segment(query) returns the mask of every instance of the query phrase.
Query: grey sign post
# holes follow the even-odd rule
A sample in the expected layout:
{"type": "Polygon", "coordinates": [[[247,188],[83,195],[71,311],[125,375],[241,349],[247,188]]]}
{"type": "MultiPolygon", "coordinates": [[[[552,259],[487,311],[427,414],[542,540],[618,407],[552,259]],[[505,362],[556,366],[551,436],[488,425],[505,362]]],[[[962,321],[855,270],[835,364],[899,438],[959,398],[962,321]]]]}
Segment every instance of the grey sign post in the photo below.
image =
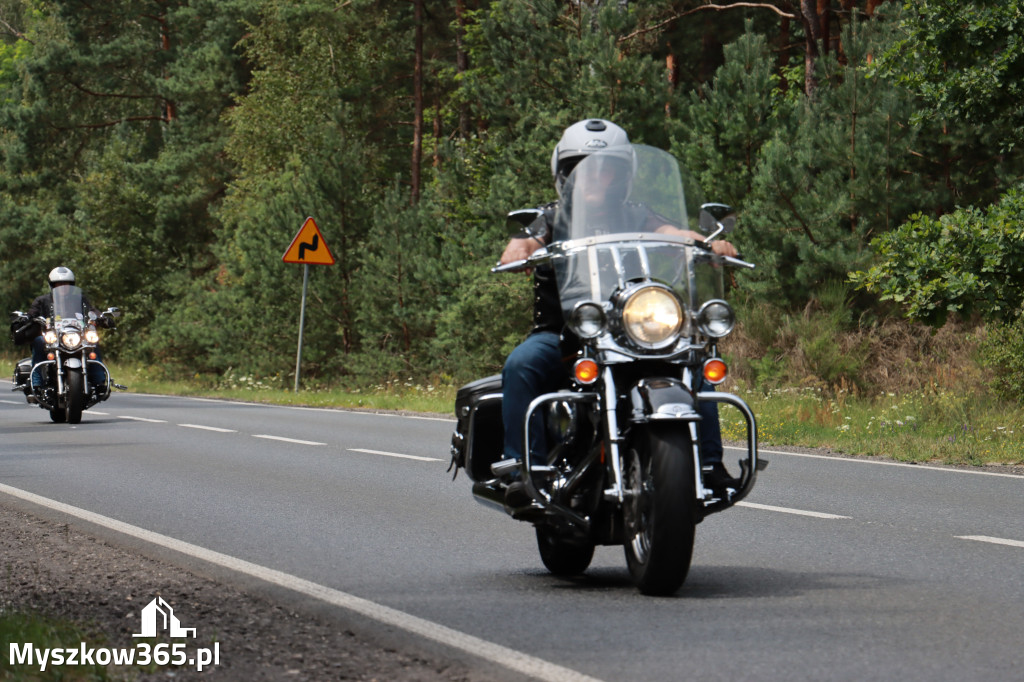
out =
{"type": "Polygon", "coordinates": [[[299,389],[305,313],[309,274],[309,264],[333,265],[335,261],[315,221],[311,216],[307,218],[286,251],[282,258],[283,262],[300,264],[304,266],[296,363],[295,374],[294,392],[298,393],[299,389]]]}

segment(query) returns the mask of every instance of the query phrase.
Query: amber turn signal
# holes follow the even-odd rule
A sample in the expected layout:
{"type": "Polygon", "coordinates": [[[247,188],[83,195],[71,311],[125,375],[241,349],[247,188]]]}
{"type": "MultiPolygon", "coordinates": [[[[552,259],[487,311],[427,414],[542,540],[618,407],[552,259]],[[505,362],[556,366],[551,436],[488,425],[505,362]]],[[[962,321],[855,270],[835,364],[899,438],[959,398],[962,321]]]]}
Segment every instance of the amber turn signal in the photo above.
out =
{"type": "Polygon", "coordinates": [[[728,373],[728,366],[720,359],[714,358],[709,360],[704,364],[703,371],[704,378],[711,384],[718,384],[725,380],[728,373]]]}
{"type": "Polygon", "coordinates": [[[574,367],[574,372],[576,380],[580,383],[586,385],[592,384],[598,379],[600,372],[598,365],[592,359],[584,358],[577,361],[574,367]]]}

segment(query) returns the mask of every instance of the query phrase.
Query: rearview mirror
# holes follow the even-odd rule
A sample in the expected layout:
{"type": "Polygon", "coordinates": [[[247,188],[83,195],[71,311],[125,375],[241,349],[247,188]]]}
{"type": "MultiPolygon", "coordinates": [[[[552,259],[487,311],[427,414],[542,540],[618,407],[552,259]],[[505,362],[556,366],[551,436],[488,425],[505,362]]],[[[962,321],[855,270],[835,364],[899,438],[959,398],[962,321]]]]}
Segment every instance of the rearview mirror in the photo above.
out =
{"type": "Polygon", "coordinates": [[[530,227],[534,222],[543,217],[544,213],[543,210],[536,208],[530,209],[521,209],[510,212],[507,216],[507,220],[506,225],[510,231],[523,231],[530,232],[530,227]]]}
{"type": "Polygon", "coordinates": [[[710,241],[721,234],[729,234],[735,227],[737,216],[735,210],[730,206],[718,203],[706,203],[701,206],[699,222],[701,231],[707,235],[706,239],[710,241]]]}
{"type": "Polygon", "coordinates": [[[121,311],[116,307],[111,307],[104,311],[103,315],[111,317],[116,319],[121,316],[121,311]]]}

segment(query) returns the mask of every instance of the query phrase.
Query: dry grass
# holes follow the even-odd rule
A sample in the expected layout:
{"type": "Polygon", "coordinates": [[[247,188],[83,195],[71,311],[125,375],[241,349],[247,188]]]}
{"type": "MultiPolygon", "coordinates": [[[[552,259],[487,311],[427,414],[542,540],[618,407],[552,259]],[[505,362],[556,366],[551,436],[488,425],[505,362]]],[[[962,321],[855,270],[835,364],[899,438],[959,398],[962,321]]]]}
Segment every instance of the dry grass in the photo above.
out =
{"type": "Polygon", "coordinates": [[[761,305],[753,310],[741,311],[739,324],[722,349],[731,362],[732,375],[743,384],[760,388],[803,387],[819,388],[830,393],[846,393],[858,396],[952,389],[968,392],[985,391],[985,376],[976,362],[979,342],[987,332],[983,325],[954,320],[937,329],[895,317],[863,324],[836,319],[836,315],[810,307],[798,314],[784,314],[761,305]]]}

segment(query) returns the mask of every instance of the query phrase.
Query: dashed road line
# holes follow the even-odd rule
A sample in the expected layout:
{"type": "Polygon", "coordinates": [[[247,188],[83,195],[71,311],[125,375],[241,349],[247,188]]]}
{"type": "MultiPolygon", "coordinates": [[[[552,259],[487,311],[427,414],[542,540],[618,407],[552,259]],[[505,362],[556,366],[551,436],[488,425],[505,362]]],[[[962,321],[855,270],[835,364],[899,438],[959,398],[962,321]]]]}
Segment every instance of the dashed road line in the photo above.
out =
{"type": "Polygon", "coordinates": [[[970,535],[968,536],[954,536],[958,539],[961,539],[988,543],[993,544],[1009,546],[1013,547],[1024,548],[1024,541],[1014,540],[988,536],[976,535],[970,535]]]}
{"type": "Polygon", "coordinates": [[[187,423],[177,424],[182,427],[203,430],[224,433],[237,433],[237,430],[217,427],[187,423]]]}
{"type": "Polygon", "coordinates": [[[134,421],[144,422],[151,423],[167,423],[166,420],[154,419],[141,417],[122,415],[118,415],[117,418],[122,419],[134,421]]]}
{"type": "Polygon", "coordinates": [[[736,502],[736,506],[740,506],[754,509],[784,513],[806,516],[816,518],[835,520],[850,519],[853,517],[826,513],[788,508],[761,504],[743,501],[736,502]]]}
{"type": "Polygon", "coordinates": [[[348,451],[392,457],[408,459],[420,461],[437,462],[444,461],[440,459],[389,452],[368,449],[354,448],[347,448],[348,451]]]}
{"type": "Polygon", "coordinates": [[[323,446],[327,443],[296,439],[264,434],[253,434],[253,437],[258,438],[279,441],[297,444],[316,446],[323,446]]]}

